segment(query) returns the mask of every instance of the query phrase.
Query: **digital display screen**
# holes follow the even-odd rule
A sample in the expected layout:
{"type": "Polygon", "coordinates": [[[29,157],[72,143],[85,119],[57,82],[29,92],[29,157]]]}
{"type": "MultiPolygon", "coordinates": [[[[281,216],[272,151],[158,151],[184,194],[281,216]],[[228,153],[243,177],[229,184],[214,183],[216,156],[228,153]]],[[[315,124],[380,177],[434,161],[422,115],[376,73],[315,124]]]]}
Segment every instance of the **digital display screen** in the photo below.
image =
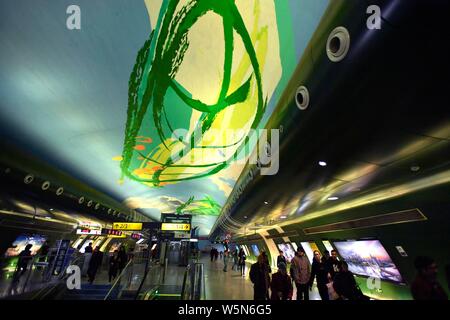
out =
{"type": "Polygon", "coordinates": [[[14,242],[13,242],[11,247],[7,249],[5,253],[5,257],[15,257],[19,255],[25,248],[27,244],[32,244],[31,251],[31,255],[35,256],[45,242],[46,241],[46,237],[39,235],[34,234],[32,235],[27,235],[23,234],[18,236],[14,242]]]}
{"type": "Polygon", "coordinates": [[[254,254],[254,256],[258,257],[260,254],[260,252],[258,246],[254,244],[252,244],[251,247],[254,254]]]}
{"type": "Polygon", "coordinates": [[[385,249],[378,240],[360,240],[358,241],[354,241],[334,242],[334,245],[342,258],[348,263],[349,270],[355,274],[365,276],[378,278],[399,283],[403,283],[402,276],[385,249]]]}
{"type": "Polygon", "coordinates": [[[288,243],[284,243],[282,244],[278,244],[278,248],[283,252],[287,262],[289,262],[293,259],[295,255],[295,251],[293,249],[292,245],[288,243]]]}

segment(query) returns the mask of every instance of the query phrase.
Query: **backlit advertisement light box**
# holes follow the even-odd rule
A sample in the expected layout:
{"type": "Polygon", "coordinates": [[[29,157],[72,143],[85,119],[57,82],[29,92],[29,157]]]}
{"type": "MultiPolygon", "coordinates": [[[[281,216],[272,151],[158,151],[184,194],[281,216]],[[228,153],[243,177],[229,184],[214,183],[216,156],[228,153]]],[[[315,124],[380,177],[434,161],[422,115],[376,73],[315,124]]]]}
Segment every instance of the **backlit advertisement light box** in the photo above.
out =
{"type": "Polygon", "coordinates": [[[278,248],[283,252],[286,259],[289,264],[292,259],[293,259],[295,255],[295,251],[293,249],[292,245],[288,243],[280,243],[282,244],[278,244],[278,248]]]}
{"type": "Polygon", "coordinates": [[[14,242],[13,242],[11,247],[7,249],[5,253],[5,257],[12,257],[19,256],[20,252],[24,250],[27,244],[32,244],[31,251],[31,255],[35,256],[45,242],[46,241],[46,237],[39,235],[34,234],[30,235],[23,234],[18,236],[14,242]]]}
{"type": "Polygon", "coordinates": [[[300,243],[302,247],[305,252],[306,256],[307,256],[309,261],[312,263],[313,257],[314,257],[313,250],[309,242],[302,242],[300,243]]]}
{"type": "Polygon", "coordinates": [[[378,240],[351,240],[353,241],[334,242],[335,245],[340,255],[348,264],[349,270],[355,274],[365,276],[378,278],[398,283],[404,283],[401,275],[397,267],[393,262],[385,249],[378,240]]]}
{"type": "Polygon", "coordinates": [[[257,257],[261,254],[260,253],[258,246],[254,244],[252,244],[251,247],[253,252],[256,257],[257,257]]]}

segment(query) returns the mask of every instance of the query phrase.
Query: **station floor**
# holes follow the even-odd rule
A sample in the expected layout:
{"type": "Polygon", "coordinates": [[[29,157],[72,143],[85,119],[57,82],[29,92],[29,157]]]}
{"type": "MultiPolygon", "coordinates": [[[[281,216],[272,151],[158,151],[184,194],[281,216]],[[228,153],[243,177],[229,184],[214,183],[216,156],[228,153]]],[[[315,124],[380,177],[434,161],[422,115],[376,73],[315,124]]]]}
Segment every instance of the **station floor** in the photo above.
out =
{"type": "MultiPolygon", "coordinates": [[[[250,262],[246,266],[245,277],[241,276],[239,271],[235,271],[231,269],[233,264],[233,261],[228,264],[227,272],[223,271],[224,264],[222,259],[219,258],[215,261],[211,262],[209,257],[205,255],[201,257],[200,262],[204,264],[205,276],[205,282],[206,300],[253,300],[253,285],[249,278],[250,262]]],[[[310,291],[310,300],[321,300],[317,289],[314,284],[312,291],[310,291]]],[[[294,292],[293,299],[296,299],[296,290],[294,284],[294,292]]]]}

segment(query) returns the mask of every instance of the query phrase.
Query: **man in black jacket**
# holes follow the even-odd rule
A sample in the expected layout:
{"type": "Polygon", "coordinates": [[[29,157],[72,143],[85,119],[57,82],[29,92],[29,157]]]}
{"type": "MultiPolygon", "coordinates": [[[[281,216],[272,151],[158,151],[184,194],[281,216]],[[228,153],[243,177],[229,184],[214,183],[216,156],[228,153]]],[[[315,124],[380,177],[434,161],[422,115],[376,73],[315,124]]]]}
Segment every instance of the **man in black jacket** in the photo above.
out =
{"type": "Polygon", "coordinates": [[[250,271],[250,279],[254,285],[254,300],[266,300],[268,297],[268,290],[270,283],[270,278],[268,266],[262,253],[258,257],[258,262],[252,264],[250,271]]]}

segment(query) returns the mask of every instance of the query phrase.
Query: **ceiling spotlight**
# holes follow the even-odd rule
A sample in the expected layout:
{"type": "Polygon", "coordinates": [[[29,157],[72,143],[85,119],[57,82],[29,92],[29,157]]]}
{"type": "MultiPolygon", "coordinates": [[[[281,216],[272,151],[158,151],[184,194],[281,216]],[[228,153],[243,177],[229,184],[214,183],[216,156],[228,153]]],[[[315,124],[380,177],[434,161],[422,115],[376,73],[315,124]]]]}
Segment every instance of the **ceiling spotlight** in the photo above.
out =
{"type": "Polygon", "coordinates": [[[264,201],[264,204],[267,205],[269,203],[266,201],[264,201]]]}
{"type": "Polygon", "coordinates": [[[279,217],[281,218],[279,219],[286,219],[288,217],[284,215],[283,215],[279,217]]]}
{"type": "Polygon", "coordinates": [[[326,200],[333,201],[340,199],[339,198],[335,196],[331,197],[330,197],[326,200]]]}
{"type": "Polygon", "coordinates": [[[247,219],[247,216],[244,216],[245,219],[247,219]]]}
{"type": "Polygon", "coordinates": [[[324,161],[319,161],[318,164],[323,167],[327,165],[328,164],[324,161]]]}
{"type": "Polygon", "coordinates": [[[50,211],[53,211],[55,209],[51,208],[50,207],[50,211]]]}
{"type": "Polygon", "coordinates": [[[420,170],[420,166],[416,165],[414,165],[410,167],[411,171],[416,172],[420,170]]]}

